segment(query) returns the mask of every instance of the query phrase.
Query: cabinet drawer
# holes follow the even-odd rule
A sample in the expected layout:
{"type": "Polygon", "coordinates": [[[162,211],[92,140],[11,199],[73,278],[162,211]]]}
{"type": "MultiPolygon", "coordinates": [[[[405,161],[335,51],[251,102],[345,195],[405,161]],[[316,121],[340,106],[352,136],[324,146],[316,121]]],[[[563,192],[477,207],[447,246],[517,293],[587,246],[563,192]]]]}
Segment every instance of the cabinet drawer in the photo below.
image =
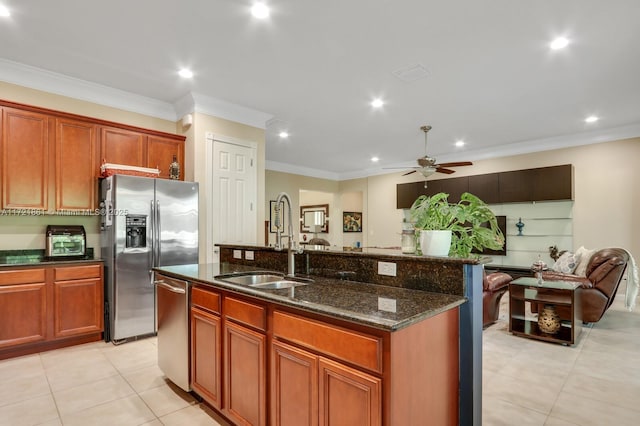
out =
{"type": "Polygon", "coordinates": [[[54,268],[54,280],[59,281],[79,279],[94,278],[99,278],[100,276],[102,265],[89,265],[87,266],[59,267],[54,268]]]}
{"type": "Polygon", "coordinates": [[[301,345],[306,347],[377,372],[382,372],[382,358],[383,346],[381,338],[363,334],[313,320],[307,319],[283,312],[275,311],[273,315],[273,335],[301,345]]]}
{"type": "Polygon", "coordinates": [[[255,328],[263,331],[266,330],[266,308],[262,306],[257,305],[241,300],[230,297],[226,297],[224,300],[224,307],[225,317],[255,328]]]}
{"type": "Polygon", "coordinates": [[[24,284],[31,283],[40,283],[45,281],[45,269],[41,268],[37,269],[14,270],[8,271],[0,271],[0,285],[24,284]]]}
{"type": "Polygon", "coordinates": [[[220,295],[217,293],[203,289],[199,287],[193,287],[191,295],[191,302],[192,306],[197,306],[207,310],[215,313],[220,314],[220,295]]]}

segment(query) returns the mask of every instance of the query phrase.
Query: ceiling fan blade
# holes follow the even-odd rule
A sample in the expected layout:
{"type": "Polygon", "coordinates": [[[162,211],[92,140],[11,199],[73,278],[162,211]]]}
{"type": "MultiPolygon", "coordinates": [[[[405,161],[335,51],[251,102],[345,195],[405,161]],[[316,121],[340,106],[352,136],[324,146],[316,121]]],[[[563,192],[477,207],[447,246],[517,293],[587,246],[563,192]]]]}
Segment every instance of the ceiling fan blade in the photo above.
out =
{"type": "Polygon", "coordinates": [[[461,162],[453,162],[436,164],[436,167],[449,167],[466,166],[473,165],[473,163],[468,161],[463,161],[461,162]]]}
{"type": "Polygon", "coordinates": [[[406,173],[402,174],[402,176],[405,176],[416,172],[416,170],[411,170],[413,171],[410,171],[406,173]]]}
{"type": "Polygon", "coordinates": [[[455,173],[455,170],[447,169],[448,168],[437,167],[436,170],[436,172],[442,173],[449,174],[455,173]]]}

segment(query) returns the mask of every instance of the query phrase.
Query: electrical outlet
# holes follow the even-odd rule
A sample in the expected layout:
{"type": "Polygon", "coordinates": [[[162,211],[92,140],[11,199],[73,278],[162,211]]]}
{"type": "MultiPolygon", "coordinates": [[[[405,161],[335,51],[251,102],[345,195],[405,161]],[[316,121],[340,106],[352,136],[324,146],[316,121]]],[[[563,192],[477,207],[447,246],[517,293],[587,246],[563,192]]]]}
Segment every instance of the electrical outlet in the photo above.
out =
{"type": "Polygon", "coordinates": [[[378,274],[381,275],[392,276],[396,277],[396,263],[392,262],[378,262],[378,274]]]}
{"type": "Polygon", "coordinates": [[[396,311],[396,301],[395,299],[391,299],[380,297],[378,297],[378,309],[381,311],[393,312],[394,314],[396,311]]]}
{"type": "Polygon", "coordinates": [[[248,250],[246,251],[245,252],[245,259],[248,260],[254,260],[254,251],[250,251],[248,250]]]}
{"type": "Polygon", "coordinates": [[[233,250],[233,258],[236,259],[242,259],[242,250],[233,250]]]}

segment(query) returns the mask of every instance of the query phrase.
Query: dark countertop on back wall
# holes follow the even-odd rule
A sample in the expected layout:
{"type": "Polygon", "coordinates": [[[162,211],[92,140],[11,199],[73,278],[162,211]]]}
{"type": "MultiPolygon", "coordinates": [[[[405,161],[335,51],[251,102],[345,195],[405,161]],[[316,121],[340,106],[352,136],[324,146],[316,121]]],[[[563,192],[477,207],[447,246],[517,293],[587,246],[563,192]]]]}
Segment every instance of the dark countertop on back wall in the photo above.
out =
{"type": "Polygon", "coordinates": [[[245,285],[239,285],[222,281],[220,275],[262,270],[253,266],[227,263],[180,265],[153,268],[157,271],[172,277],[202,284],[216,288],[235,292],[266,301],[300,309],[389,331],[397,330],[454,308],[466,302],[466,298],[460,296],[350,281],[310,276],[314,283],[289,289],[269,290],[253,288],[245,285]],[[378,310],[379,297],[396,300],[396,313],[378,310]]]}
{"type": "Polygon", "coordinates": [[[41,249],[9,250],[0,250],[0,268],[4,267],[27,266],[47,265],[52,264],[68,264],[94,262],[100,262],[103,260],[94,258],[94,252],[93,248],[88,248],[85,257],[72,259],[58,258],[53,259],[44,257],[45,251],[41,249]]]}
{"type": "MultiPolygon", "coordinates": [[[[482,264],[492,261],[491,257],[462,258],[448,257],[436,257],[411,254],[403,254],[400,248],[370,247],[364,247],[355,249],[350,247],[328,246],[308,245],[300,245],[304,252],[309,252],[317,254],[338,254],[346,256],[376,258],[391,258],[421,260],[425,260],[446,263],[469,264],[482,264]]],[[[223,248],[232,248],[247,250],[256,250],[275,251],[274,246],[233,244],[216,244],[216,246],[223,248]]],[[[286,252],[286,246],[282,251],[286,252]]]]}

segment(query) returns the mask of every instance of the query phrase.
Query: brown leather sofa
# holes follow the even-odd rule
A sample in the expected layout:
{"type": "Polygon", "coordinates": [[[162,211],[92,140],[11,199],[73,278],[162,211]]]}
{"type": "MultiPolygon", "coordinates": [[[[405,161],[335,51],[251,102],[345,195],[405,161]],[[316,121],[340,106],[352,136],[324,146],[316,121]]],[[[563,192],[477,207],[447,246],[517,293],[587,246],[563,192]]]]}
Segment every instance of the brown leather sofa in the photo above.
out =
{"type": "Polygon", "coordinates": [[[508,289],[509,284],[512,280],[511,276],[505,273],[499,272],[488,274],[484,271],[483,282],[483,328],[493,323],[498,319],[500,303],[501,298],[508,289]]]}
{"type": "MultiPolygon", "coordinates": [[[[629,259],[628,253],[624,250],[619,248],[605,248],[594,253],[589,262],[586,269],[586,277],[550,271],[543,272],[543,280],[560,280],[577,282],[581,283],[582,290],[582,322],[587,323],[596,322],[600,320],[613,301],[620,283],[623,278],[629,259]]],[[[568,318],[568,314],[558,307],[558,312],[561,318],[568,318]]],[[[532,312],[538,309],[532,306],[532,312]]]]}

